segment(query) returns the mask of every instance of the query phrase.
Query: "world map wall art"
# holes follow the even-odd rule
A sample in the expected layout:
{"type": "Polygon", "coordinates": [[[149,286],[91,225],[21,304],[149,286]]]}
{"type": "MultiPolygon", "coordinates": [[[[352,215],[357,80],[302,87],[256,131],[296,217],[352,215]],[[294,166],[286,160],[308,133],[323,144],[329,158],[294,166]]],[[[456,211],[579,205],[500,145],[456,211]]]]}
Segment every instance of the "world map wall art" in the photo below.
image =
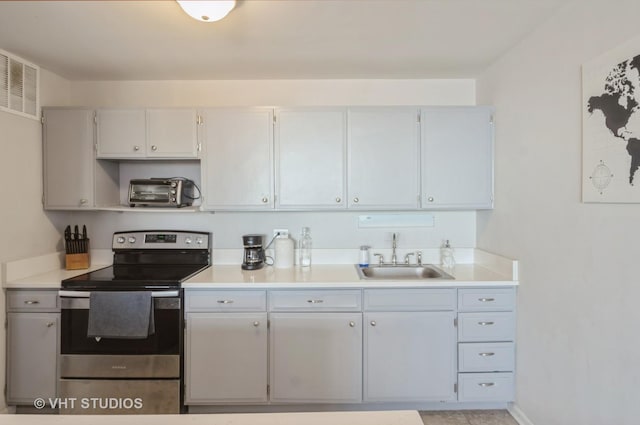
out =
{"type": "Polygon", "coordinates": [[[620,46],[583,65],[582,69],[583,147],[583,159],[582,196],[583,202],[624,203],[640,203],[640,37],[633,41],[620,46]]]}

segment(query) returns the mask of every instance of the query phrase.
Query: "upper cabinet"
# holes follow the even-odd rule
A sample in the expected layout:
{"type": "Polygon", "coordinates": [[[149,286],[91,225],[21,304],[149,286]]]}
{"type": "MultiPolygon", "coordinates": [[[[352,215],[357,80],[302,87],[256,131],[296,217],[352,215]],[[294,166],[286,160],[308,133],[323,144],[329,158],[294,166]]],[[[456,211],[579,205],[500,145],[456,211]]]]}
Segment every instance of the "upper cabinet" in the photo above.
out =
{"type": "Polygon", "coordinates": [[[275,157],[276,209],[344,209],[346,205],[346,125],[347,119],[346,108],[328,108],[288,108],[276,110],[275,143],[275,157]]]}
{"type": "Polygon", "coordinates": [[[493,140],[494,135],[493,116],[493,108],[487,107],[469,106],[471,107],[431,107],[422,109],[422,207],[432,209],[489,209],[493,207],[493,140]]]}
{"type": "Polygon", "coordinates": [[[151,158],[166,159],[197,158],[199,149],[198,138],[198,125],[201,119],[195,109],[101,109],[96,111],[97,135],[97,158],[112,159],[138,159],[151,158]]]}
{"type": "Polygon", "coordinates": [[[44,205],[46,209],[83,209],[116,204],[118,199],[118,174],[116,164],[106,163],[99,163],[94,160],[94,111],[90,109],[76,108],[43,108],[44,205]]]}
{"type": "Polygon", "coordinates": [[[273,193],[273,109],[267,108],[218,108],[203,110],[203,155],[202,172],[203,208],[209,210],[266,210],[274,208],[273,193]]]}
{"type": "Polygon", "coordinates": [[[348,208],[369,209],[416,209],[419,204],[419,113],[418,108],[408,107],[368,107],[364,108],[350,108],[348,114],[348,208]]]}

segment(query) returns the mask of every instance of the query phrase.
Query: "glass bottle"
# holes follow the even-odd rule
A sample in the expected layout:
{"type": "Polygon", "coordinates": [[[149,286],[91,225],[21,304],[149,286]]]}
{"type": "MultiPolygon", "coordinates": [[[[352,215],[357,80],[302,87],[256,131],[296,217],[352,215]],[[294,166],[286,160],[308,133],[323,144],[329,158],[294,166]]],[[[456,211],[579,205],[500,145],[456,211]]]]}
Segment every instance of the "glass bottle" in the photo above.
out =
{"type": "Polygon", "coordinates": [[[300,266],[305,267],[311,267],[311,260],[312,240],[309,227],[303,227],[301,237],[299,243],[299,262],[300,266]]]}

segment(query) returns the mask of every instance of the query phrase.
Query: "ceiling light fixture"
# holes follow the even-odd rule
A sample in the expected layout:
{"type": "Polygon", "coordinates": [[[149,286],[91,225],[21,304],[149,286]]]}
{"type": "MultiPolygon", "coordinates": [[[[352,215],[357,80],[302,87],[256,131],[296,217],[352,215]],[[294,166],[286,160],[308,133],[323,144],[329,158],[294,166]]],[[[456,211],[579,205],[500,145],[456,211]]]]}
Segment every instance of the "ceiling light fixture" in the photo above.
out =
{"type": "Polygon", "coordinates": [[[182,9],[189,15],[195,19],[204,22],[213,22],[223,19],[235,6],[235,0],[216,0],[212,1],[196,0],[176,0],[182,9]]]}

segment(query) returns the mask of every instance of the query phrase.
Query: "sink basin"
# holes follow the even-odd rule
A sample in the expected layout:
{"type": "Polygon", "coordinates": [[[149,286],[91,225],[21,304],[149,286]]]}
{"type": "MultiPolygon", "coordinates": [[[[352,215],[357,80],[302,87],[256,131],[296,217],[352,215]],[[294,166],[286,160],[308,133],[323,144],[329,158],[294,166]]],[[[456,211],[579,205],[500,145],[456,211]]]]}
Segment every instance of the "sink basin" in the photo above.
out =
{"type": "Polygon", "coordinates": [[[381,266],[377,265],[373,265],[366,267],[356,266],[360,279],[387,280],[413,280],[436,279],[454,279],[454,277],[432,265],[415,266],[413,265],[385,265],[381,266]]]}

